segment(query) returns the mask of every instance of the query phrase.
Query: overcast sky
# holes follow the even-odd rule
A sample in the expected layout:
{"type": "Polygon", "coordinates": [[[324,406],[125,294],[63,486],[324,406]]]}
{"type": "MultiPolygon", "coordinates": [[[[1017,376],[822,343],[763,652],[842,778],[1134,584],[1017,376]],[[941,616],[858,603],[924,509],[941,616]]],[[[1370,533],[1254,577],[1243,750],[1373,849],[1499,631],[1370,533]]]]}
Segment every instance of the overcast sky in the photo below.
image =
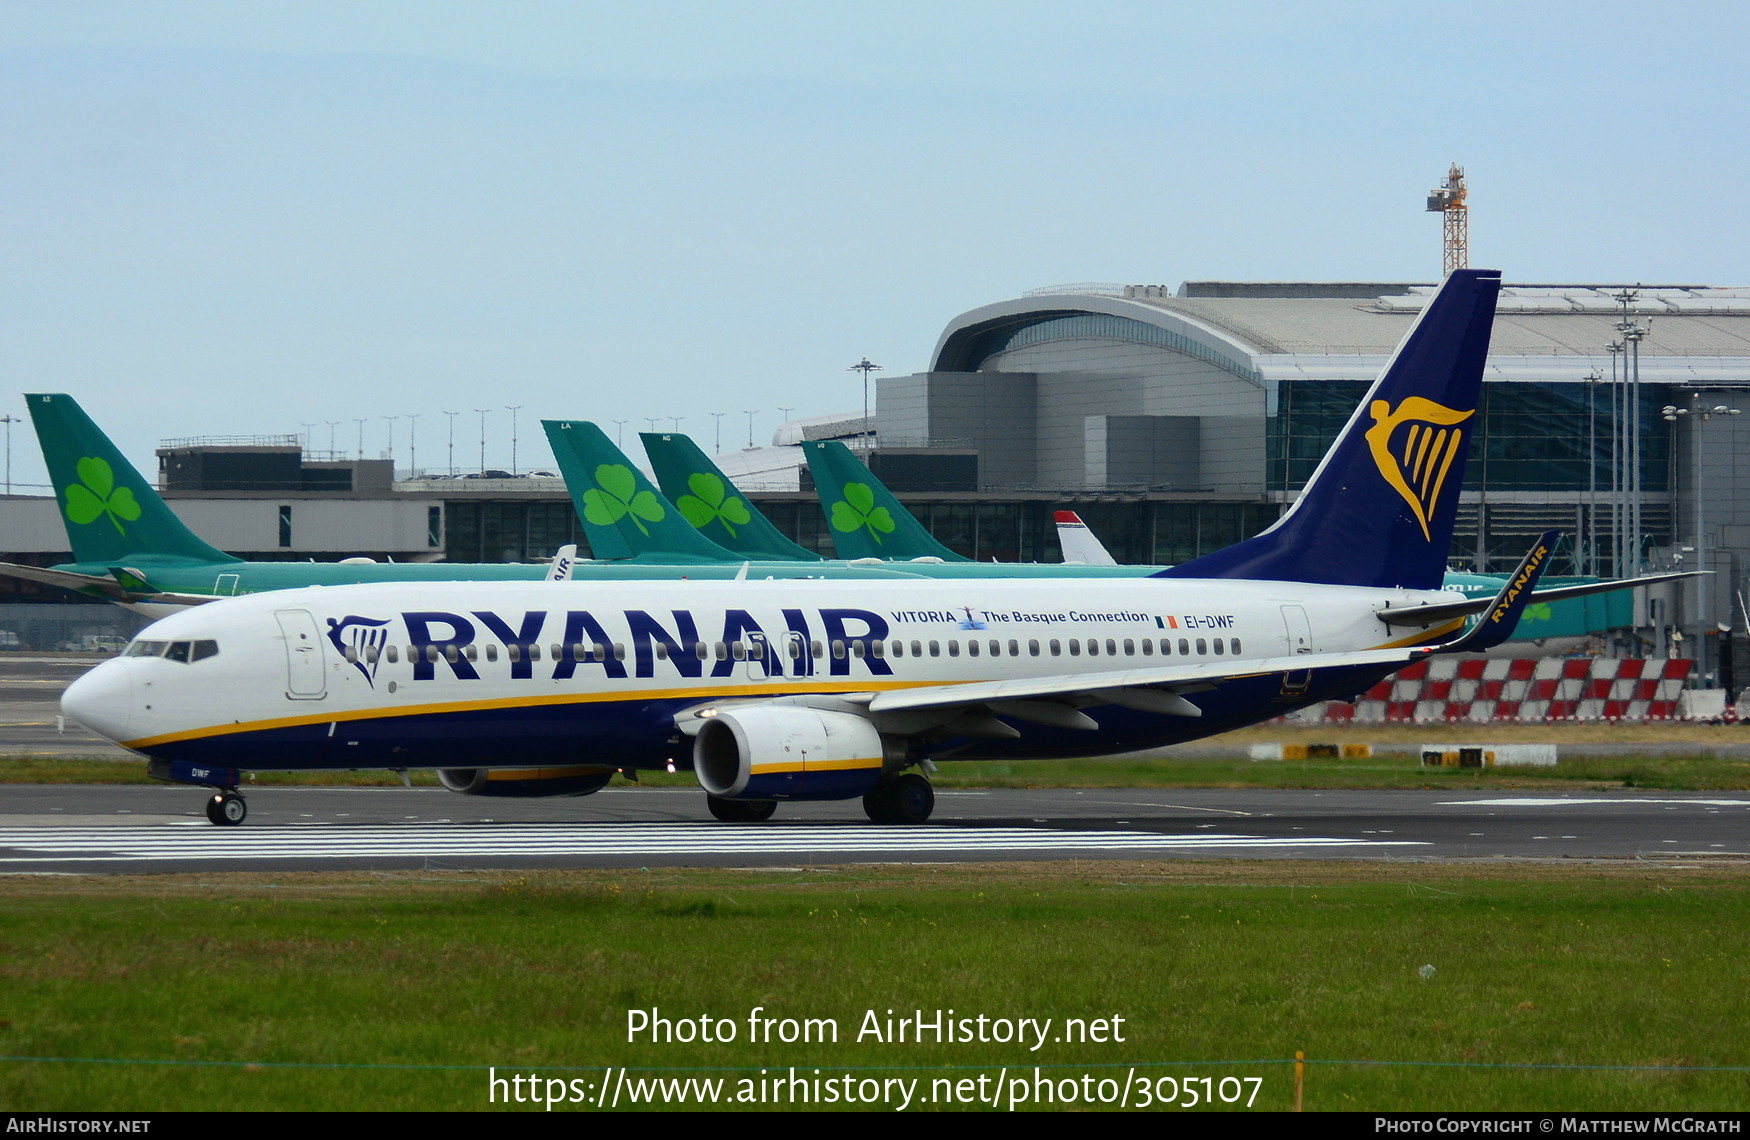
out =
{"type": "MultiPolygon", "coordinates": [[[[354,451],[363,417],[367,453],[406,452],[413,413],[421,466],[448,468],[446,410],[455,411],[457,463],[478,464],[481,408],[487,408],[487,464],[510,465],[510,405],[519,405],[519,466],[550,466],[538,418],[591,418],[630,437],[658,416],[711,445],[719,411],[725,447],[768,438],[786,405],[795,417],[860,407],[856,360],[866,355],[893,375],[919,370],[954,315],[1043,285],[1090,281],[1177,285],[1186,279],[1436,280],[1441,226],[1423,199],[1456,160],[1471,185],[1471,265],[1503,268],[1509,281],[1746,284],[1750,6],[1739,3],[1280,3],[553,3],[0,0],[0,366],[8,375],[0,412],[24,415],[24,391],[70,391],[149,474],[162,437],[304,432],[354,451]]],[[[13,425],[14,483],[44,480],[33,436],[13,425]]]]}

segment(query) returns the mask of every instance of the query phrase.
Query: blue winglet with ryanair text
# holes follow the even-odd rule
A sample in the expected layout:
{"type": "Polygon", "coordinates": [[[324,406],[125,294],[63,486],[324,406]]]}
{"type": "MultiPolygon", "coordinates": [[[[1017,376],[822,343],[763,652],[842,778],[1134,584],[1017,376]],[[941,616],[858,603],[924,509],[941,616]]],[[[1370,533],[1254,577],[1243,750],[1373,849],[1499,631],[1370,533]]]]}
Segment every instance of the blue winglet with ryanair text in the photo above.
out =
{"type": "Polygon", "coordinates": [[[1455,641],[1438,647],[1436,653],[1473,653],[1482,652],[1502,643],[1511,637],[1547,565],[1549,556],[1562,532],[1550,531],[1544,533],[1507,581],[1495,599],[1467,633],[1455,641]]]}

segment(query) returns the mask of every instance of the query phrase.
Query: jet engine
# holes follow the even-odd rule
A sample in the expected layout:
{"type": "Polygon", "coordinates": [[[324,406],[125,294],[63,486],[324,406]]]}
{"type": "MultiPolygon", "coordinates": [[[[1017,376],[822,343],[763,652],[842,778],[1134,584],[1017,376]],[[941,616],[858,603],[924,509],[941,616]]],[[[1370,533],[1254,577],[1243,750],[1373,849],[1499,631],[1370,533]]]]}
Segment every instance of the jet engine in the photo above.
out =
{"type": "Polygon", "coordinates": [[[878,784],[886,767],[898,768],[903,762],[903,742],[883,737],[868,719],[849,713],[824,711],[798,706],[762,705],[723,711],[704,721],[694,744],[694,772],[707,794],[724,799],[775,800],[812,800],[843,799],[864,795],[878,784]]]}
{"type": "Polygon", "coordinates": [[[611,779],[615,770],[596,767],[567,767],[563,768],[491,769],[437,769],[437,776],[442,786],[450,791],[467,795],[525,798],[586,795],[596,792],[611,779]]]}

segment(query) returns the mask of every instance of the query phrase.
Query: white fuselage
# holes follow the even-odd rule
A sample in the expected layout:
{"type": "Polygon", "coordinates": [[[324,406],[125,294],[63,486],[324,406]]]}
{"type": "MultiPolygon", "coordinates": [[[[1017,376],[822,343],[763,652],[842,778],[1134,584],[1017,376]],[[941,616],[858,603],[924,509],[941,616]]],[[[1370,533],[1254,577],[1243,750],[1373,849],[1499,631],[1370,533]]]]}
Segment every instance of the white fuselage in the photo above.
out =
{"type": "MultiPolygon", "coordinates": [[[[1443,593],[1230,580],[835,582],[823,581],[388,584],[294,590],[227,600],[174,615],[144,630],[128,655],[101,665],[67,690],[68,715],[105,737],[147,755],[224,762],[241,768],[394,767],[574,763],[593,758],[627,767],[655,766],[677,758],[676,713],[699,703],[888,692],[914,687],[1220,664],[1227,676],[1244,677],[1248,661],[1362,650],[1407,641],[1373,616],[1381,607],[1447,598],[1443,593]]],[[[1092,753],[1182,739],[1286,712],[1282,701],[1252,709],[1206,708],[1204,724],[1163,716],[1160,737],[1138,740],[1134,724],[1118,735],[1077,736],[1092,753]]]]}

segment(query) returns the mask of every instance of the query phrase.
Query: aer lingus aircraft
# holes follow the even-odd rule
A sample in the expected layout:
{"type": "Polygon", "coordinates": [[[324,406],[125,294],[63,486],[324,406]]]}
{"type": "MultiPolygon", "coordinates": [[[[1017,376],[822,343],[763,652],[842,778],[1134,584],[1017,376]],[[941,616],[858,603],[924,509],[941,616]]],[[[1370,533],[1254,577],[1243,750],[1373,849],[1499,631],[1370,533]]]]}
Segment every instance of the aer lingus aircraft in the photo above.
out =
{"type": "Polygon", "coordinates": [[[207,812],[219,824],[244,818],[238,771],[438,767],[452,788],[469,791],[485,770],[522,770],[526,794],[573,794],[598,787],[612,775],[690,763],[719,819],[763,820],[780,800],[861,798],[875,821],[920,822],[931,813],[930,760],[1088,755],[1172,744],[1259,721],[1319,700],[1352,695],[1427,653],[1481,649],[1509,634],[1541,573],[1553,534],[1538,544],[1493,602],[1460,601],[1441,587],[1499,284],[1496,271],[1456,270],[1419,316],[1292,508],[1265,533],[1149,578],[1124,580],[681,581],[529,583],[396,583],[260,594],[188,609],[148,627],[122,657],[100,664],[66,690],[64,712],[100,735],[148,757],[154,776],[216,788],[207,812]]]}
{"type": "MultiPolygon", "coordinates": [[[[629,561],[578,561],[561,551],[553,564],[377,563],[363,558],[331,563],[239,560],[208,545],[189,529],[69,395],[35,394],[26,396],[76,561],[48,568],[0,564],[0,573],[50,584],[109,599],[152,616],[226,596],[307,586],[397,581],[538,580],[564,574],[597,580],[650,577],[648,570],[629,561]]],[[[745,573],[739,559],[700,559],[685,572],[692,577],[729,579],[745,573]]],[[[600,491],[603,512],[626,515],[644,506],[633,497],[624,502],[600,491]]],[[[805,566],[762,566],[762,576],[786,577],[810,574],[805,566]]],[[[904,575],[872,567],[851,570],[851,577],[890,578],[904,575]]]]}

